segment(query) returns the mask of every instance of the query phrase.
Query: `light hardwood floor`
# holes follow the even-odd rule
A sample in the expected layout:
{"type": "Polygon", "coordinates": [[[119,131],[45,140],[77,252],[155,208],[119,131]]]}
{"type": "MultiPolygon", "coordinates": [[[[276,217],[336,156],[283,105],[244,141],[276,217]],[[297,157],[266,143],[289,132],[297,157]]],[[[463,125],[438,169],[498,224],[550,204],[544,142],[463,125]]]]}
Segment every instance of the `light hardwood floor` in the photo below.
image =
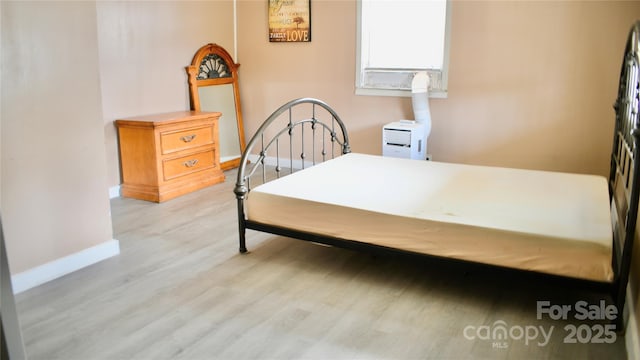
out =
{"type": "Polygon", "coordinates": [[[620,334],[614,344],[565,344],[566,325],[579,323],[536,319],[536,300],[548,300],[553,304],[573,304],[580,299],[595,303],[599,297],[595,294],[532,280],[526,276],[426,259],[419,260],[354,252],[256,232],[248,232],[249,254],[238,254],[235,200],[232,191],[235,172],[230,171],[224,183],[160,204],[122,198],[112,199],[114,236],[121,244],[120,255],[18,295],[17,304],[28,356],[32,359],[412,359],[465,358],[514,359],[533,358],[582,359],[625,359],[624,339],[620,334]],[[526,345],[524,339],[497,341],[478,339],[478,327],[496,328],[501,320],[516,338],[520,327],[535,326],[553,330],[550,342],[544,346],[537,345],[543,335],[526,345]]]}

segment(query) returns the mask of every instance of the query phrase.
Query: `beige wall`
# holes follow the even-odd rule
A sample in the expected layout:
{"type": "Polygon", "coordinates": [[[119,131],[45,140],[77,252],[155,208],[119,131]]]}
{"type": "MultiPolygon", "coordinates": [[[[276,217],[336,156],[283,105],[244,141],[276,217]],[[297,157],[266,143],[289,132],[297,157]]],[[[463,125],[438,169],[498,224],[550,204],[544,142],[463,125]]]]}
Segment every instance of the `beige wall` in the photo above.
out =
{"type": "Polygon", "coordinates": [[[12,273],[20,272],[110,240],[112,235],[107,187],[98,58],[95,2],[14,2],[2,1],[2,142],[1,160],[2,170],[1,206],[7,247],[12,273]]]}
{"type": "MultiPolygon", "coordinates": [[[[431,99],[433,127],[428,146],[434,160],[599,174],[607,173],[613,118],[611,106],[616,94],[616,85],[626,33],[640,10],[639,2],[599,2],[453,1],[449,87],[448,99],[431,99]]],[[[247,135],[251,134],[265,117],[287,100],[308,96],[321,98],[333,106],[347,124],[354,151],[381,154],[381,126],[390,121],[413,117],[409,98],[354,96],[356,1],[316,0],[312,2],[312,43],[268,43],[266,9],[264,2],[239,0],[238,61],[242,64],[240,78],[247,135]]]]}
{"type": "Polygon", "coordinates": [[[100,58],[100,75],[102,83],[102,97],[109,186],[121,184],[116,129],[112,122],[117,118],[189,109],[188,85],[185,67],[190,65],[193,56],[200,47],[208,43],[218,43],[233,55],[234,51],[233,36],[233,1],[101,1],[97,3],[98,35],[100,58]]]}

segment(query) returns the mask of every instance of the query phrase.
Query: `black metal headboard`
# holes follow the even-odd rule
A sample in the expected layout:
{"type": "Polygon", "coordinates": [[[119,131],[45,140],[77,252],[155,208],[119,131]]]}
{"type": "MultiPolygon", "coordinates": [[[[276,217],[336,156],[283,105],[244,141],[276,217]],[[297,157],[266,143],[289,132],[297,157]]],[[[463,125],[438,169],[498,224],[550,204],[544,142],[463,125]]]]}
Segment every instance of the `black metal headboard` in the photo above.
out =
{"type": "Polygon", "coordinates": [[[314,165],[327,159],[350,152],[348,136],[345,125],[334,110],[325,103],[317,99],[309,98],[301,98],[290,101],[279,108],[267,118],[249,142],[241,159],[241,165],[238,171],[235,193],[242,195],[249,191],[251,178],[258,169],[262,169],[262,178],[266,177],[266,169],[270,159],[276,177],[280,177],[284,168],[292,172],[298,168],[303,169],[309,165],[314,165]],[[261,146],[257,154],[252,154],[256,146],[261,146]],[[250,162],[249,156],[258,156],[255,160],[250,162]],[[301,132],[294,140],[294,133],[301,132]],[[282,150],[281,142],[285,143],[282,150]],[[308,133],[305,137],[305,128],[308,133]]]}
{"type": "Polygon", "coordinates": [[[622,321],[626,289],[629,277],[635,232],[638,213],[638,200],[640,181],[640,147],[638,143],[640,139],[640,120],[639,116],[640,80],[640,20],[634,24],[629,34],[622,63],[618,95],[614,105],[616,115],[609,181],[609,185],[612,202],[612,217],[614,229],[614,249],[613,264],[616,276],[614,280],[616,288],[614,297],[619,313],[618,318],[622,321]]]}
{"type": "Polygon", "coordinates": [[[244,243],[244,230],[245,226],[244,201],[251,188],[251,180],[257,170],[261,169],[262,183],[266,182],[268,165],[276,177],[280,177],[285,169],[290,173],[299,168],[303,169],[308,166],[351,152],[346,127],[344,123],[333,109],[323,101],[311,98],[301,98],[290,101],[279,108],[266,119],[248,143],[242,157],[238,171],[236,185],[234,189],[238,205],[238,216],[241,238],[240,252],[247,252],[244,243]],[[250,162],[249,156],[258,156],[250,162]],[[259,145],[259,150],[254,150],[259,145]]]}

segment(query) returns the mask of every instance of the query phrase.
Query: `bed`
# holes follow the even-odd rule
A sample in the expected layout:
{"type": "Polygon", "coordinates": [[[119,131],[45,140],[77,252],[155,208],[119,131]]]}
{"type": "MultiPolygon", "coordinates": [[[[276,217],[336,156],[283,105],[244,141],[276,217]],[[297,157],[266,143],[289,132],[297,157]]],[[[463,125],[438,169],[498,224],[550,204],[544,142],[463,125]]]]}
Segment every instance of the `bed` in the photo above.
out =
{"type": "MultiPolygon", "coordinates": [[[[240,251],[246,253],[246,230],[251,229],[319,243],[361,250],[400,253],[474,263],[557,278],[606,291],[621,313],[624,308],[638,208],[638,172],[640,168],[638,140],[640,136],[638,112],[640,54],[639,50],[640,26],[640,21],[631,28],[621,69],[619,93],[614,105],[615,123],[609,179],[599,176],[401,159],[352,153],[345,124],[329,105],[317,99],[301,98],[286,103],[269,116],[249,142],[243,154],[234,192],[237,197],[240,251]]],[[[617,330],[623,330],[624,315],[616,318],[617,330]]]]}

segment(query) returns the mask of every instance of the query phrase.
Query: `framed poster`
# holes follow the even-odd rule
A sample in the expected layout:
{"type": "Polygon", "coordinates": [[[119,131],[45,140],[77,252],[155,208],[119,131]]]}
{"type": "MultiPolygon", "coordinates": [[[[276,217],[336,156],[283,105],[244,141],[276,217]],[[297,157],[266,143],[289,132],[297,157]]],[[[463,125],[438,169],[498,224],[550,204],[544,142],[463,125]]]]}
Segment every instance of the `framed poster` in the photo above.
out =
{"type": "Polygon", "coordinates": [[[311,0],[268,0],[269,42],[311,42],[311,25],[310,4],[311,0]]]}

